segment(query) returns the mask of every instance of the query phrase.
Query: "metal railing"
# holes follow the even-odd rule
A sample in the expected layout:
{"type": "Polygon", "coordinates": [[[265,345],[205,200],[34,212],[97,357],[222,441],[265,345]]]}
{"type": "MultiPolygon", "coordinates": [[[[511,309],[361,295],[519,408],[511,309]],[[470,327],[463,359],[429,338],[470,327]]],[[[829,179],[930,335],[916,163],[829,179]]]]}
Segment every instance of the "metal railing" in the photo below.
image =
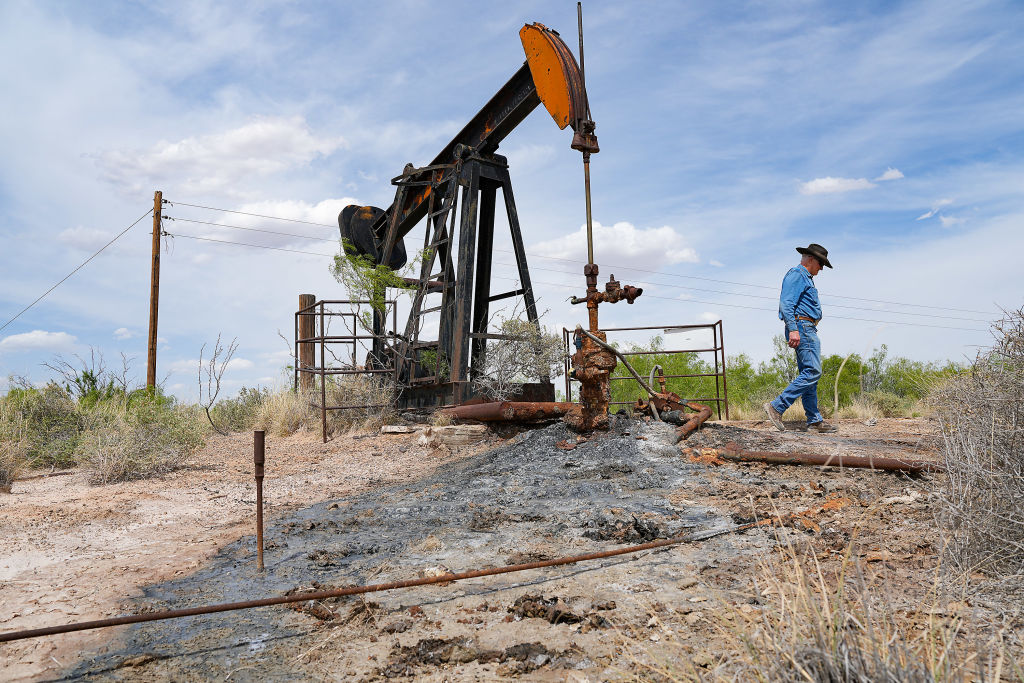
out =
{"type": "Polygon", "coordinates": [[[327,386],[330,377],[341,375],[367,375],[371,376],[390,375],[395,378],[397,370],[393,363],[391,367],[375,367],[369,352],[363,357],[363,365],[359,364],[360,342],[383,340],[386,346],[387,341],[397,339],[397,308],[395,300],[385,300],[385,321],[390,308],[391,330],[381,334],[359,333],[360,308],[364,305],[370,306],[373,302],[366,300],[320,300],[295,312],[294,324],[294,356],[293,389],[299,389],[303,375],[309,375],[313,378],[308,387],[319,390],[320,403],[310,402],[310,406],[320,410],[323,442],[327,442],[327,411],[381,408],[391,404],[341,405],[328,405],[327,386]],[[349,362],[343,361],[329,348],[333,346],[351,346],[351,353],[349,362]],[[347,333],[341,334],[329,334],[330,321],[339,317],[347,333]],[[330,306],[346,306],[348,310],[332,310],[330,306]],[[328,353],[338,365],[328,365],[328,353]]]}
{"type": "MultiPolygon", "coordinates": [[[[724,408],[725,419],[729,419],[726,373],[726,358],[724,348],[724,333],[722,320],[714,323],[607,328],[600,330],[607,334],[609,344],[616,341],[610,333],[621,332],[660,330],[666,332],[710,330],[712,338],[711,347],[701,347],[666,350],[640,350],[620,351],[623,356],[669,356],[685,354],[712,354],[714,371],[682,374],[664,374],[665,380],[713,377],[715,382],[715,395],[704,397],[683,396],[685,400],[708,404],[714,403],[718,416],[721,420],[724,408]]],[[[572,381],[570,377],[571,364],[570,357],[575,350],[572,346],[573,330],[563,328],[563,339],[566,351],[565,364],[565,384],[566,400],[572,400],[572,381]]],[[[631,375],[625,375],[609,377],[611,382],[624,381],[636,382],[631,375]]],[[[611,401],[609,405],[631,405],[633,401],[611,401]]]]}

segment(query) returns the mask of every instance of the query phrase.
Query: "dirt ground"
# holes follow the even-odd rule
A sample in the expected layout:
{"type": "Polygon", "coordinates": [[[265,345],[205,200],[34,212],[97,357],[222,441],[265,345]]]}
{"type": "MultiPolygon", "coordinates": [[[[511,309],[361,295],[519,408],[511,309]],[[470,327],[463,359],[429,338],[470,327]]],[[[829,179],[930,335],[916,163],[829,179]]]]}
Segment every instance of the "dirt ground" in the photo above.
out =
{"type": "Polygon", "coordinates": [[[934,584],[939,551],[934,531],[934,487],[942,475],[919,476],[848,469],[714,463],[713,449],[734,441],[749,449],[887,455],[937,460],[935,427],[926,418],[839,422],[840,434],[778,433],[763,422],[709,423],[679,448],[667,426],[619,418],[609,433],[579,441],[560,424],[471,447],[436,450],[418,446],[413,435],[349,435],[325,445],[309,434],[267,441],[267,573],[253,572],[251,436],[214,438],[190,467],[154,480],[92,488],[81,474],[17,482],[13,495],[0,497],[0,627],[7,631],[134,612],[261,597],[292,591],[379,582],[591,552],[694,530],[716,529],[780,513],[805,513],[784,529],[757,529],[655,552],[355,598],[175,620],[0,645],[0,678],[7,680],[73,679],[122,680],[366,680],[410,676],[425,680],[612,680],[631,677],[643,661],[684,661],[690,667],[714,668],[723,615],[749,615],[760,608],[752,589],[767,559],[783,545],[808,544],[821,558],[825,572],[842,562],[847,549],[906,615],[922,609],[934,584]]]}
{"type": "MultiPolygon", "coordinates": [[[[252,434],[240,433],[225,437],[214,435],[186,467],[156,479],[100,486],[89,485],[85,472],[16,482],[11,495],[0,495],[0,629],[11,631],[119,615],[132,610],[131,599],[142,596],[141,587],[191,573],[227,544],[254,532],[255,495],[252,434]]],[[[412,435],[350,434],[322,444],[318,434],[302,433],[285,438],[268,437],[266,455],[265,518],[268,525],[283,515],[319,501],[346,496],[398,481],[415,481],[449,460],[465,457],[488,447],[484,444],[441,450],[420,447],[412,435]]],[[[55,677],[82,655],[108,643],[117,631],[106,629],[0,645],[0,680],[26,680],[55,677]]]]}

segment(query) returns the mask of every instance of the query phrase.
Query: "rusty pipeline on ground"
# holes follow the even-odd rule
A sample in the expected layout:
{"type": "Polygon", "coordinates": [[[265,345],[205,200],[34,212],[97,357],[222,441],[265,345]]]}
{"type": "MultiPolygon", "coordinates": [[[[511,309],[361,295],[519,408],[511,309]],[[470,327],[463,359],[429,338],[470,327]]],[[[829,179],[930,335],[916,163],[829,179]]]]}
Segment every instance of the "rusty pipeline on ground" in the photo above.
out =
{"type": "Polygon", "coordinates": [[[439,412],[457,419],[466,419],[482,421],[501,421],[524,422],[536,420],[559,418],[565,415],[575,404],[570,402],[545,402],[503,401],[461,405],[444,409],[439,412]]]}
{"type": "Polygon", "coordinates": [[[933,472],[944,472],[945,468],[941,464],[929,461],[913,460],[883,456],[831,455],[801,452],[745,451],[734,442],[730,442],[725,448],[718,450],[717,455],[723,459],[735,461],[754,461],[772,464],[828,466],[894,471],[902,471],[910,473],[933,472]]]}
{"type": "Polygon", "coordinates": [[[765,525],[765,520],[721,529],[712,529],[690,534],[686,534],[621,548],[547,560],[500,567],[494,567],[408,580],[280,596],[253,600],[123,616],[5,633],[0,633],[0,643],[59,634],[153,621],[163,620],[301,602],[312,601],[450,582],[549,567],[566,565],[646,551],[684,543],[691,543],[730,533],[734,533],[765,525]]]}
{"type": "Polygon", "coordinates": [[[708,406],[687,401],[686,406],[697,411],[695,414],[691,415],[687,421],[676,431],[681,440],[685,440],[695,431],[702,426],[705,421],[711,417],[712,409],[708,406]]]}

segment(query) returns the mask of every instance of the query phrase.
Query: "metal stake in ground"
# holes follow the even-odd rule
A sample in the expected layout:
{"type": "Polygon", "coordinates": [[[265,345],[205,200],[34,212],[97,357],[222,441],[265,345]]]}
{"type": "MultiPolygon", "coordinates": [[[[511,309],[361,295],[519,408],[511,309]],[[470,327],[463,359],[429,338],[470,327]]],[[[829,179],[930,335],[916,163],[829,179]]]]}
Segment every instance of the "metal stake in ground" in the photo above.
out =
{"type": "Polygon", "coordinates": [[[263,486],[265,455],[265,430],[254,430],[254,456],[256,491],[256,533],[257,555],[257,566],[259,571],[264,571],[263,550],[263,486]]]}

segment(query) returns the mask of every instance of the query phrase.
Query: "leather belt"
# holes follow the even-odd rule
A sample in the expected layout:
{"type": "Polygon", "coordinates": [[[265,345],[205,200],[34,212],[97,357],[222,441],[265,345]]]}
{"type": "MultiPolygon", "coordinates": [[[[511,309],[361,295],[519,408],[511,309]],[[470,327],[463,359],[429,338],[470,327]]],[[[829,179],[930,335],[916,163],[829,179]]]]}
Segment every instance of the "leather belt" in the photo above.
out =
{"type": "Polygon", "coordinates": [[[820,319],[816,320],[806,316],[799,315],[795,316],[797,320],[801,320],[805,321],[810,322],[816,326],[820,321],[820,319]]]}

